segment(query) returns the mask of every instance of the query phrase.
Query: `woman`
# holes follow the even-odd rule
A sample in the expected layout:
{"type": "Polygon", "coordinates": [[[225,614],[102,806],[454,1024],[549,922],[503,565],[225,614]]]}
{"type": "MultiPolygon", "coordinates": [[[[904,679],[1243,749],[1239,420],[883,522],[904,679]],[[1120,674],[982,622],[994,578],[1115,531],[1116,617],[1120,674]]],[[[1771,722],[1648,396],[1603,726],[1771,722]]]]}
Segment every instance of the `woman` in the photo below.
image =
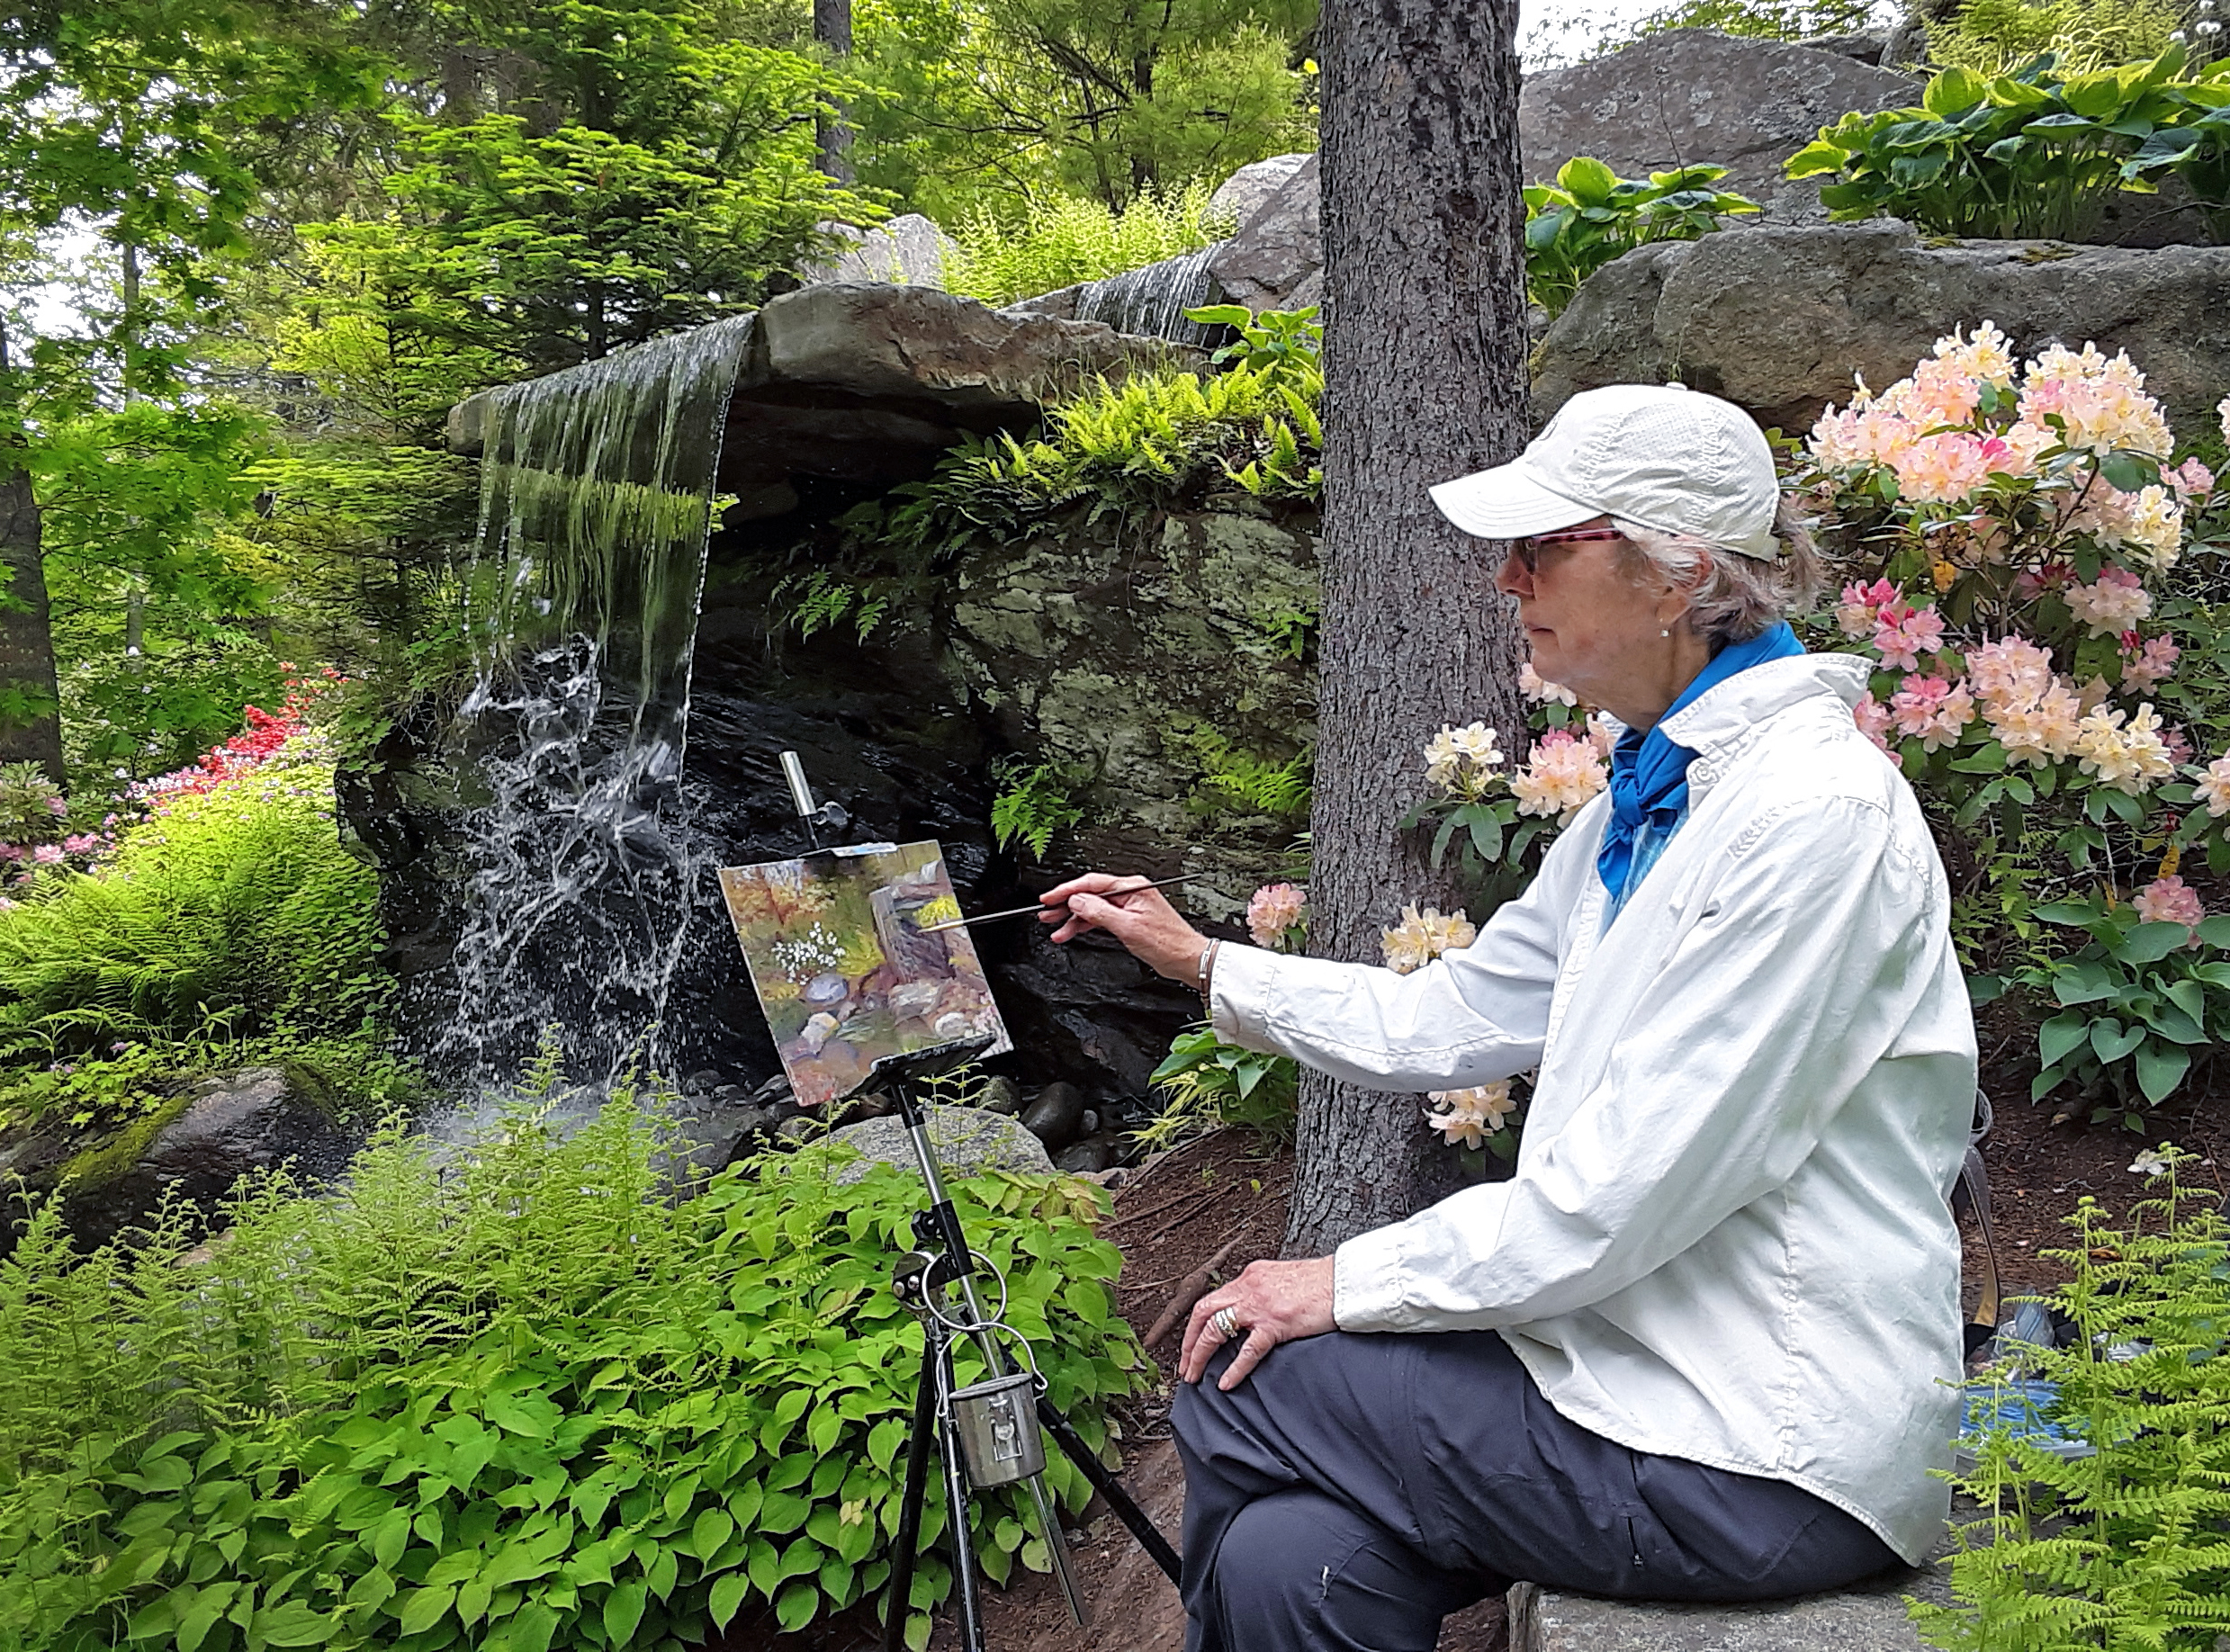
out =
{"type": "Polygon", "coordinates": [[[1091,875],[1045,894],[1056,941],[1100,928],[1161,973],[1200,986],[1219,1036],[1383,1091],[1461,1089],[1539,1069],[1514,1178],[1470,1189],[1318,1260],[1257,1262],[1193,1310],[1173,1419],[1187,1475],[1184,1587],[1191,1652],[1325,1648],[1428,1652],[1443,1614],[1519,1578],[1606,1595],[1751,1600],[1839,1586],[1925,1551],[1942,1526],[1960,1360],[1956,1235],[1942,1195],[1960,1162],[1976,1068],[1969,1002],[1949,941],[1947,884],[1905,782],[1851,722],[1868,672],[1856,658],[1806,656],[1784,619],[1817,588],[1815,553],[1780,497],[1767,444],[1739,409],[1679,388],[1614,386],[1575,396],[1519,460],[1434,489],[1438,507],[1466,533],[1510,544],[1495,583],[1515,601],[1536,670],[1623,723],[1610,785],[1554,843],[1532,889],[1497,911],[1472,945],[1410,974],[1206,941],[1140,880],[1091,875]]]}

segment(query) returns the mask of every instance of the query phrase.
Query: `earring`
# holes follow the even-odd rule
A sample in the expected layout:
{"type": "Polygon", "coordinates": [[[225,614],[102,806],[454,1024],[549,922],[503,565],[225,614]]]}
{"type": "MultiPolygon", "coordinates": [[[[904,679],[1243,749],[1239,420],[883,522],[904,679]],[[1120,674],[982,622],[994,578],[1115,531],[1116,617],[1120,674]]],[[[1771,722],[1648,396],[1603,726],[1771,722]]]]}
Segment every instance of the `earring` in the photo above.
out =
{"type": "Polygon", "coordinates": [[[1670,633],[1668,628],[1660,630],[1660,638],[1669,638],[1670,633]]]}

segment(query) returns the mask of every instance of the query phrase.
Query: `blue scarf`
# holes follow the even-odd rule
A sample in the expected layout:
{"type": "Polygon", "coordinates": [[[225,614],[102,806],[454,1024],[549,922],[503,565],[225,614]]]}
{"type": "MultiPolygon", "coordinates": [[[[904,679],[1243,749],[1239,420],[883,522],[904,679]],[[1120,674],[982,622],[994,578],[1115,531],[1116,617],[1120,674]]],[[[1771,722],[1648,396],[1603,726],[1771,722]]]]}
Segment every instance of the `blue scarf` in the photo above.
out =
{"type": "Polygon", "coordinates": [[[1647,733],[1630,728],[1620,737],[1612,756],[1612,816],[1599,847],[1596,869],[1614,903],[1623,901],[1638,834],[1645,822],[1657,831],[1670,830],[1688,805],[1687,768],[1697,753],[1675,742],[1663,732],[1665,721],[1721,682],[1766,660],[1802,656],[1806,651],[1787,623],[1777,623],[1755,639],[1722,647],[1647,733]]]}

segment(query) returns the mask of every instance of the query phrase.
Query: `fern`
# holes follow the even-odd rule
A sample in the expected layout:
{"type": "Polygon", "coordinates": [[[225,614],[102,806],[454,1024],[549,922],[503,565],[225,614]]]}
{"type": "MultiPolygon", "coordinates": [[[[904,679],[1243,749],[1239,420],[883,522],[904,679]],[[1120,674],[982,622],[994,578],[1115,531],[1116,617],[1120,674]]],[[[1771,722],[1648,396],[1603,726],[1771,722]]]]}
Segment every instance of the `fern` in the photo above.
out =
{"type": "Polygon", "coordinates": [[[1012,759],[1002,773],[1002,786],[992,805],[991,822],[997,843],[1003,848],[1018,839],[1029,848],[1033,857],[1042,862],[1056,832],[1076,825],[1084,819],[1084,810],[1071,799],[1066,789],[1075,781],[1050,761],[1031,765],[1012,759]]]}
{"type": "Polygon", "coordinates": [[[2069,1265],[2073,1278],[2056,1296],[2076,1334],[2066,1349],[2021,1349],[2024,1373],[2057,1386],[2055,1416],[2095,1447],[2095,1455],[2070,1461],[2002,1430],[1984,1437],[1974,1468],[1956,1483],[1982,1504],[1983,1518],[1955,1530],[1959,1547],[1951,1562],[1956,1606],[1911,1605],[1923,1639],[1956,1652],[2057,1652],[2076,1647],[2208,1652],[2230,1628],[2230,1359],[2223,1358],[2230,1324],[2230,1233],[2216,1195],[2186,1190],[2177,1178],[2192,1155],[2165,1149],[2159,1194],[2136,1205],[2127,1226],[2115,1226],[2089,1197],[2068,1219],[2072,1245],[2042,1254],[2069,1265]]]}
{"type": "Polygon", "coordinates": [[[1211,189],[1202,182],[1164,193],[1142,193],[1121,212],[1085,197],[1051,195],[1032,199],[1020,222],[1003,219],[981,206],[953,230],[955,246],[947,255],[943,277],[947,290],[996,305],[1119,274],[1205,247],[1229,232],[1233,226],[1207,209],[1211,189]]]}

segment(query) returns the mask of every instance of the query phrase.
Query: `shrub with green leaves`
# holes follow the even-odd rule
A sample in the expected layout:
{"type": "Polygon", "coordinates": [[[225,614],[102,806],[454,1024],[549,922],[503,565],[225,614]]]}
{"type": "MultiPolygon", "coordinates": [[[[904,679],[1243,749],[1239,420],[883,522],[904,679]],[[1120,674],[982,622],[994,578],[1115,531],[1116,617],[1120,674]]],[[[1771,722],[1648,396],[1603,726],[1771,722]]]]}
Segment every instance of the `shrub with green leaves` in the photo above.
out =
{"type": "Polygon", "coordinates": [[[2182,21],[2182,8],[2162,0],[1965,0],[1949,18],[1929,24],[1927,41],[1928,58],[1938,68],[1965,67],[1990,78],[2009,73],[2048,53],[2067,71],[2090,71],[2155,58],[2169,49],[2182,21]]]}
{"type": "Polygon", "coordinates": [[[1692,240],[1718,228],[1722,217],[1756,213],[1759,206],[1744,196],[1712,187],[1727,173],[1724,166],[1695,165],[1650,174],[1647,181],[1621,179],[1605,164],[1590,157],[1575,157],[1560,167],[1553,184],[1526,185],[1525,254],[1529,296],[1552,317],[1561,313],[1582,282],[1597,269],[1638,247],[1662,240],[1692,240]]]}
{"type": "Polygon", "coordinates": [[[996,305],[1097,280],[1203,248],[1231,233],[1234,224],[1209,211],[1209,184],[1198,182],[1168,193],[1140,193],[1120,211],[1088,197],[1057,194],[1034,198],[1019,221],[1003,218],[982,205],[952,229],[955,246],[947,252],[944,273],[946,290],[996,305]]]}
{"type": "Polygon", "coordinates": [[[1957,66],[1931,78],[1920,107],[1846,115],[1785,164],[1790,178],[1824,177],[1821,199],[1838,220],[1893,214],[1939,234],[2006,238],[2037,237],[2083,241],[2094,236],[2108,201],[2118,192],[2155,193],[2162,173],[2182,175],[2203,205],[2217,211],[2230,202],[2230,124],[2217,113],[2230,104],[2230,58],[2192,70],[2179,42],[2151,61],[2079,73],[2068,71],[2049,56],[1993,78],[1957,66]]]}
{"type": "Polygon", "coordinates": [[[1149,1079],[1164,1101],[1162,1111],[1136,1136],[1148,1149],[1166,1148],[1203,1129],[1220,1124],[1247,1127],[1281,1142],[1291,1140],[1298,1116],[1299,1065],[1289,1056],[1252,1051],[1219,1040],[1210,1026],[1203,1025],[1180,1033],[1149,1079]]]}
{"type": "MultiPolygon", "coordinates": [[[[876,1594],[886,1580],[922,1334],[887,1285],[924,1194],[917,1175],[883,1165],[839,1186],[831,1147],[728,1169],[695,1201],[668,1198],[656,1169],[670,1133],[623,1085],[590,1125],[561,1141],[545,1122],[555,1059],[547,1053],[519,1101],[445,1166],[427,1143],[391,1129],[374,1139],[329,1199],[308,1200],[274,1176],[242,1192],[213,1255],[182,1266],[196,1235],[175,1208],[139,1250],[74,1255],[49,1206],[0,1268],[0,1648],[58,1652],[139,1645],[199,1652],[270,1647],[675,1649],[750,1612],[786,1629],[876,1594]]],[[[1119,1256],[1095,1234],[1105,1195],[1076,1181],[992,1173],[950,1183],[972,1240],[1008,1279],[1010,1323],[1032,1340],[1051,1396],[1096,1450],[1109,1441],[1104,1403],[1139,1386],[1144,1362],[1110,1297],[1119,1256]]],[[[984,1567],[996,1579],[1047,1562],[1011,1491],[971,1504],[984,1567]]],[[[904,1610],[916,1652],[952,1579],[940,1558],[926,1556],[904,1610]]],[[[1048,1472],[1066,1507],[1082,1507],[1089,1485],[1057,1456],[1048,1472]]],[[[922,1538],[933,1543],[948,1516],[933,1488],[922,1538]]]]}
{"type": "Polygon", "coordinates": [[[2073,1272],[2053,1298],[2074,1332],[2065,1348],[2020,1347],[2019,1373],[2057,1387],[2047,1415],[2096,1448],[2093,1455],[2068,1459],[2003,1427],[1982,1438],[1974,1468],[1954,1482],[1981,1504],[1981,1518],[1955,1527],[1951,1607],[1911,1603],[1922,1639],[1948,1652],[2049,1652],[2093,1648],[2209,1652],[2230,1630],[2230,1360],[2223,1358],[2230,1313],[2230,1235],[2217,1195],[2183,1187],[2178,1173],[2193,1157],[2170,1149],[2155,1154],[2154,1192],[2118,1225],[2088,1196],[2068,1219],[2070,1243],[2041,1254],[2073,1272]]]}
{"type": "Polygon", "coordinates": [[[174,1042],[222,1031],[247,1037],[286,1027],[308,1037],[346,1034],[384,1019],[392,988],[376,958],[383,941],[376,912],[376,874],[341,848],[335,819],[331,761],[310,755],[263,763],[199,793],[172,796],[159,813],[126,831],[112,858],[90,873],[43,872],[0,918],[0,1041],[20,1053],[101,1050],[118,1041],[174,1042]]]}

